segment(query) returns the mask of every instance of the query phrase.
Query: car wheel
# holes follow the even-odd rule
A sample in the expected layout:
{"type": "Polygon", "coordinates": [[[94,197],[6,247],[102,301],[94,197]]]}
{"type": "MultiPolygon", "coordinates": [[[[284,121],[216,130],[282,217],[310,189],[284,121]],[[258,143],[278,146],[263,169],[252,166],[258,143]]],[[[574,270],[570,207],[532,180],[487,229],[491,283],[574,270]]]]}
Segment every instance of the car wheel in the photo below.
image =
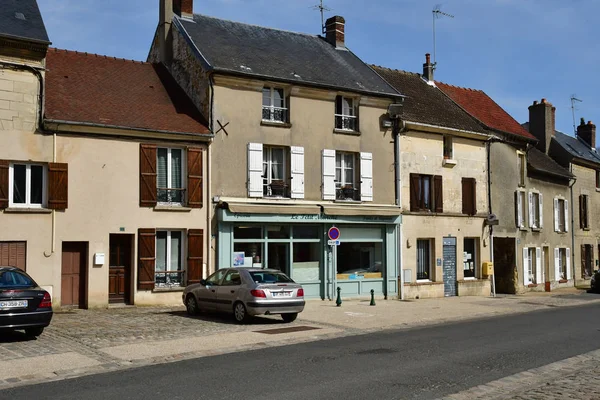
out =
{"type": "Polygon", "coordinates": [[[199,312],[199,307],[194,295],[190,294],[186,297],[186,310],[188,314],[188,315],[193,316],[198,314],[199,312]]]}
{"type": "Polygon", "coordinates": [[[43,333],[44,329],[43,327],[38,327],[34,328],[26,328],[25,331],[26,335],[30,337],[37,337],[41,335],[43,333]]]}
{"type": "Polygon", "coordinates": [[[296,320],[298,313],[284,313],[286,314],[281,314],[282,319],[287,323],[290,323],[296,320]]]}
{"type": "Polygon", "coordinates": [[[238,302],[234,304],[234,316],[235,320],[239,323],[243,323],[247,322],[250,318],[250,317],[247,312],[245,305],[241,302],[238,302]]]}

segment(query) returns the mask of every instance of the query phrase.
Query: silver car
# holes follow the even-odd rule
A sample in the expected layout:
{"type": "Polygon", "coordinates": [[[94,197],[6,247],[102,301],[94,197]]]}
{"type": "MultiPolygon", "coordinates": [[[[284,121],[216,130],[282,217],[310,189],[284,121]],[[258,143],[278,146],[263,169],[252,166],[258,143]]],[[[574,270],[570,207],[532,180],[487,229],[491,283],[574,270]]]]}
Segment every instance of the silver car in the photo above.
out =
{"type": "Polygon", "coordinates": [[[217,271],[201,282],[187,286],[182,294],[182,300],[189,314],[194,315],[202,311],[212,311],[232,313],[237,321],[241,323],[246,322],[255,315],[263,315],[280,314],[285,322],[293,322],[297,317],[298,313],[302,312],[305,305],[303,288],[280,270],[272,269],[246,268],[226,268],[217,271]]]}

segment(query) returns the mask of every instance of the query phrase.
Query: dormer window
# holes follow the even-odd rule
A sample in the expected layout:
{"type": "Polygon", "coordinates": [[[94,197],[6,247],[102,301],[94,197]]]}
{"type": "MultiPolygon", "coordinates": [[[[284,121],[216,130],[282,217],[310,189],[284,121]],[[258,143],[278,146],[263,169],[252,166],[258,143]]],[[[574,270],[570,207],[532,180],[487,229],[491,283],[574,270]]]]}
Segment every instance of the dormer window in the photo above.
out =
{"type": "Polygon", "coordinates": [[[287,113],[286,100],[283,88],[265,87],[263,89],[263,97],[262,120],[268,122],[283,123],[287,122],[287,113]]]}
{"type": "Polygon", "coordinates": [[[357,112],[356,101],[352,98],[341,96],[337,96],[336,99],[335,122],[335,128],[341,130],[354,131],[358,131],[358,125],[357,112]]]}

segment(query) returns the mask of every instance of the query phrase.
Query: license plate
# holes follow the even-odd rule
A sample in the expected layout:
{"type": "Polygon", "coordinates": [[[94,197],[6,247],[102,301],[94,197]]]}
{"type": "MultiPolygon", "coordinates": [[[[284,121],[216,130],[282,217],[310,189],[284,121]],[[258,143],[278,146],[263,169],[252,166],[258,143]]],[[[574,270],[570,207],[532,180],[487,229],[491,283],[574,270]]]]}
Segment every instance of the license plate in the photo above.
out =
{"type": "Polygon", "coordinates": [[[273,297],[291,297],[292,292],[290,291],[287,291],[283,292],[272,292],[273,297]]]}
{"type": "Polygon", "coordinates": [[[10,300],[8,301],[0,301],[0,310],[10,309],[19,308],[25,308],[29,305],[27,300],[10,300]]]}

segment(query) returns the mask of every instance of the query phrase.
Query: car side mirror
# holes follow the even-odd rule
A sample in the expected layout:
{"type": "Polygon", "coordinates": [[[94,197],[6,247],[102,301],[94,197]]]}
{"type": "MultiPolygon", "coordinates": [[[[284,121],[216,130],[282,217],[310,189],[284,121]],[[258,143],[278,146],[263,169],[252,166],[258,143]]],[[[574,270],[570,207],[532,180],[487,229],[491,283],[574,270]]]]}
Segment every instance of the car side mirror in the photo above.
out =
{"type": "Polygon", "coordinates": [[[200,282],[201,285],[206,286],[207,286],[207,281],[205,279],[201,279],[200,282]]]}

